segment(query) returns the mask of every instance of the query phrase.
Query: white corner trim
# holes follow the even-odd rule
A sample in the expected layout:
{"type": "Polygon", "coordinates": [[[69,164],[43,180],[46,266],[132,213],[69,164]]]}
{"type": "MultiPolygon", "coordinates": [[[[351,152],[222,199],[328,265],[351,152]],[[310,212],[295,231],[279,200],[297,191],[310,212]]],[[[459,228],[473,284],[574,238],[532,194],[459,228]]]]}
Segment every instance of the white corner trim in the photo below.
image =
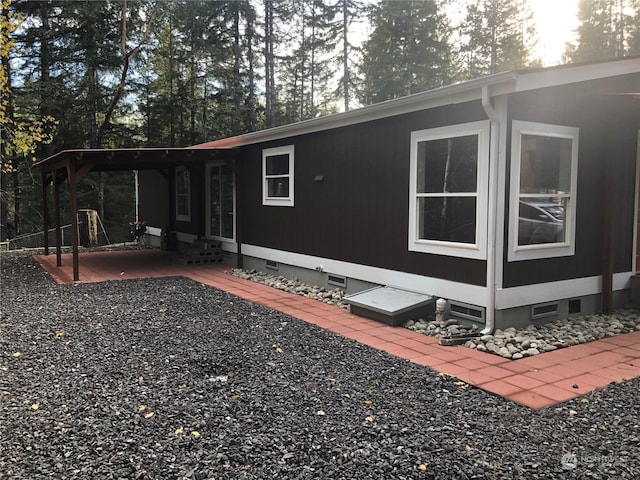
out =
{"type": "Polygon", "coordinates": [[[242,244],[242,255],[269,260],[302,268],[313,270],[322,265],[324,270],[334,274],[382,285],[387,285],[480,306],[486,308],[486,287],[473,285],[403,272],[325,258],[290,252],[252,245],[242,244]]]}
{"type": "MultiPolygon", "coordinates": [[[[602,292],[602,276],[587,277],[553,282],[500,289],[496,290],[496,309],[501,310],[552,301],[576,297],[599,294],[602,292]]],[[[630,279],[634,272],[614,273],[613,286],[614,291],[626,289],[630,287],[630,279]]]]}

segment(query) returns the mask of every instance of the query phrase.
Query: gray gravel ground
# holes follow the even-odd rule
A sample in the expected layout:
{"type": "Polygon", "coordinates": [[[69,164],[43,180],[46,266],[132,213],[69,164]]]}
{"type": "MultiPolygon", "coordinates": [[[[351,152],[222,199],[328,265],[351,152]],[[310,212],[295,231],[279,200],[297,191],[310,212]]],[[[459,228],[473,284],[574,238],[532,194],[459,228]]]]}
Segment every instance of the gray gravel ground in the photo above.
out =
{"type": "Polygon", "coordinates": [[[0,334],[0,479],[464,479],[639,478],[640,472],[639,379],[612,385],[591,395],[536,412],[429,370],[220,291],[181,278],[153,279],[61,286],[55,285],[28,254],[2,254],[0,334]]]}

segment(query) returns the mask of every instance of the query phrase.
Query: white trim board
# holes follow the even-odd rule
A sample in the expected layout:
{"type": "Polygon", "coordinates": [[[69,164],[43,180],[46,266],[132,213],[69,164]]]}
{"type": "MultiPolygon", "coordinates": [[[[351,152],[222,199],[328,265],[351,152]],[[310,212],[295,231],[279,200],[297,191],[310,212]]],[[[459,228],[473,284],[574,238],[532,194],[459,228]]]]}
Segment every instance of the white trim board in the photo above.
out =
{"type": "Polygon", "coordinates": [[[323,271],[381,285],[390,286],[472,304],[474,305],[486,307],[486,287],[472,285],[397,271],[376,267],[295,253],[278,250],[252,245],[242,244],[242,251],[243,255],[269,260],[312,270],[321,267],[323,271]]]}
{"type": "MultiPolygon", "coordinates": [[[[324,271],[377,284],[396,287],[487,308],[487,287],[472,285],[370,266],[272,249],[259,246],[242,244],[243,255],[277,262],[311,270],[321,267],[324,271]]],[[[496,290],[496,310],[502,310],[569,298],[600,294],[602,290],[602,276],[592,276],[583,278],[496,290]]],[[[632,272],[614,273],[613,286],[615,291],[629,288],[632,272]]]]}
{"type": "MultiPolygon", "coordinates": [[[[496,290],[496,309],[500,310],[564,299],[598,294],[602,293],[602,276],[593,276],[568,280],[500,289],[496,290]]],[[[633,277],[633,272],[614,273],[613,280],[613,291],[629,288],[631,275],[633,277]]]]}

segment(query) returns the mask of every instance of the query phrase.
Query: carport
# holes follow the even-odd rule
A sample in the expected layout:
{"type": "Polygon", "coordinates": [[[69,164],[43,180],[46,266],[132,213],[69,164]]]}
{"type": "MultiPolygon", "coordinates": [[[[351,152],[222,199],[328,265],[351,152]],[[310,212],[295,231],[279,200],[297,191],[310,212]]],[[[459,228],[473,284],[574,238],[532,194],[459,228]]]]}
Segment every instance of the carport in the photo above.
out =
{"type": "Polygon", "coordinates": [[[56,262],[57,267],[62,267],[61,251],[62,243],[61,221],[60,214],[61,207],[60,196],[61,187],[66,181],[69,191],[72,232],[73,276],[74,281],[79,281],[79,269],[78,252],[79,248],[77,190],[77,186],[89,172],[156,170],[165,178],[169,185],[169,192],[174,191],[175,176],[171,173],[178,167],[188,167],[210,161],[222,160],[236,170],[235,153],[234,148],[195,149],[191,148],[127,148],[125,149],[90,149],[64,150],[37,163],[42,172],[43,218],[45,255],[49,255],[49,237],[48,233],[51,223],[50,209],[48,203],[48,187],[53,185],[53,223],[55,228],[56,262]]]}

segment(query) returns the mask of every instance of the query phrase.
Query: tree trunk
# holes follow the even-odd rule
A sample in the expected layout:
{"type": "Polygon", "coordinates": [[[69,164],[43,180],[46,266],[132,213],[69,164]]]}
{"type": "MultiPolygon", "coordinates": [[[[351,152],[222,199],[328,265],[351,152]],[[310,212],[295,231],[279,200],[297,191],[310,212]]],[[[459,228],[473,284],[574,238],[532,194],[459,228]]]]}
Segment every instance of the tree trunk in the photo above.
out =
{"type": "Polygon", "coordinates": [[[240,4],[234,4],[233,31],[234,51],[233,76],[231,80],[233,84],[232,92],[233,96],[233,103],[235,115],[231,116],[231,131],[233,135],[242,134],[242,115],[241,117],[243,95],[240,70],[241,58],[240,20],[240,4]]]}
{"type": "Polygon", "coordinates": [[[248,87],[249,89],[247,103],[247,128],[250,133],[257,130],[257,116],[256,107],[257,101],[255,91],[255,78],[253,45],[254,33],[254,25],[255,17],[251,8],[253,7],[248,6],[247,25],[245,31],[247,42],[248,79],[248,87]]]}
{"type": "Polygon", "coordinates": [[[269,128],[275,126],[275,105],[274,54],[273,49],[274,45],[273,18],[273,6],[271,0],[264,0],[265,12],[265,27],[264,25],[265,36],[264,40],[265,44],[264,48],[265,62],[265,113],[266,127],[269,128]]]}
{"type": "Polygon", "coordinates": [[[350,105],[350,94],[349,90],[350,84],[350,80],[348,58],[348,4],[347,5],[348,0],[342,0],[343,18],[343,80],[344,102],[344,107],[345,111],[349,111],[350,105]]]}

